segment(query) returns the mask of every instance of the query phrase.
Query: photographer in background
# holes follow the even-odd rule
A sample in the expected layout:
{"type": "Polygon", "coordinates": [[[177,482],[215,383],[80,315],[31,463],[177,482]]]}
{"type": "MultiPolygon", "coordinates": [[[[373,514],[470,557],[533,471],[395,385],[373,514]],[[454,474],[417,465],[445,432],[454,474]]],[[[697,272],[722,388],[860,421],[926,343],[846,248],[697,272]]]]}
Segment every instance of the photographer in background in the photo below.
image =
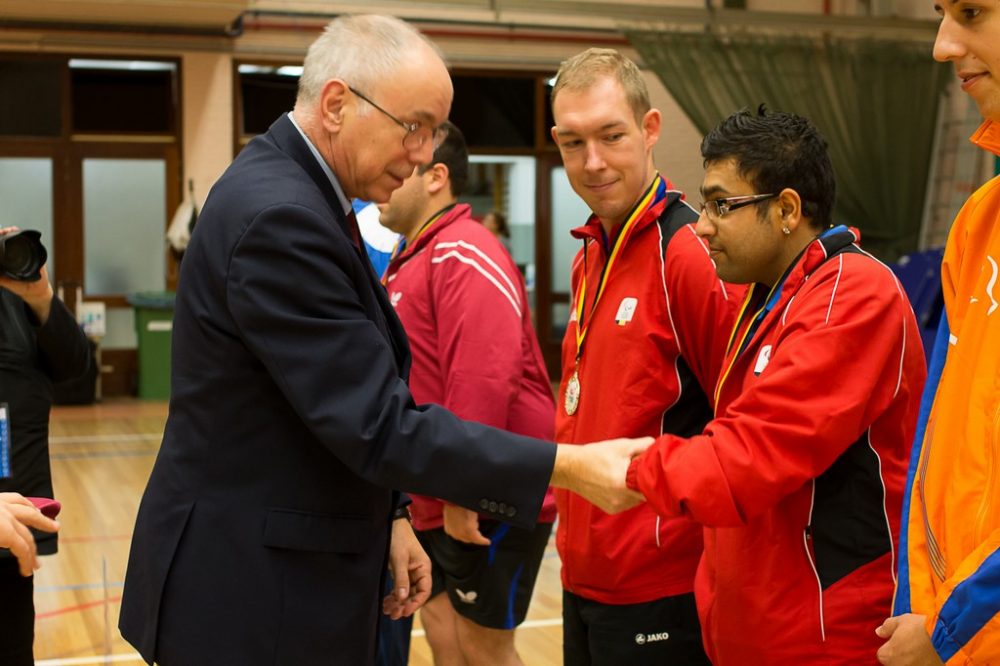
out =
{"type": "MultiPolygon", "coordinates": [[[[87,369],[90,354],[88,341],[72,315],[53,293],[44,264],[44,249],[39,252],[41,266],[11,266],[15,254],[9,241],[16,228],[0,228],[0,243],[8,247],[0,256],[0,410],[2,414],[0,448],[0,493],[14,492],[31,497],[53,497],[48,448],[48,424],[53,392],[52,383],[76,378],[87,369]]],[[[18,560],[10,550],[0,548],[0,645],[0,665],[15,666],[32,664],[34,623],[33,577],[22,575],[18,560]]],[[[55,533],[36,533],[37,553],[43,555],[56,553],[57,542],[55,533]]]]}

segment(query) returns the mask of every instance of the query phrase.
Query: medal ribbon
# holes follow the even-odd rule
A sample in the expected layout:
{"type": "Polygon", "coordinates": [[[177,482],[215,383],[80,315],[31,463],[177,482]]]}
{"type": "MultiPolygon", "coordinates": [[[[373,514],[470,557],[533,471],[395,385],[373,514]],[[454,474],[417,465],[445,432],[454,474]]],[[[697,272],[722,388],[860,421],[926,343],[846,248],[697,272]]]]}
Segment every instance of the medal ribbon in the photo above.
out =
{"type": "Polygon", "coordinates": [[[575,333],[577,348],[576,359],[578,363],[582,355],[584,343],[597,305],[602,296],[609,281],[613,267],[636,224],[653,205],[666,197],[666,183],[657,172],[646,191],[629,214],[613,244],[608,260],[603,269],[596,296],[590,309],[591,318],[584,326],[584,306],[586,301],[587,281],[587,267],[588,245],[586,241],[584,247],[584,269],[581,276],[576,305],[577,325],[575,333]]]}
{"type": "MultiPolygon", "coordinates": [[[[423,224],[411,243],[406,242],[405,236],[401,236],[394,246],[389,259],[389,266],[401,254],[405,251],[407,247],[413,247],[426,231],[437,221],[444,215],[457,205],[457,203],[453,203],[448,205],[433,215],[423,224]]],[[[385,287],[388,282],[388,265],[385,274],[381,277],[381,282],[385,287]]]]}
{"type": "Polygon", "coordinates": [[[756,311],[743,331],[738,345],[733,353],[733,342],[736,338],[744,320],[744,316],[756,295],[764,285],[757,283],[752,286],[748,291],[727,345],[727,354],[732,353],[730,360],[725,370],[721,373],[715,389],[713,411],[717,414],[721,388],[728,377],[737,359],[742,353],[759,324],[776,305],[780,297],[783,284],[789,273],[799,260],[795,259],[789,266],[781,277],[769,290],[762,306],[756,311]]]}
{"type": "MultiPolygon", "coordinates": [[[[733,347],[733,343],[744,321],[744,317],[756,291],[756,284],[748,290],[727,344],[727,355],[731,352],[733,347]]],[[[713,412],[717,414],[718,410],[718,404],[722,386],[728,377],[739,354],[738,352],[732,355],[728,364],[720,376],[715,389],[713,408],[713,412]]],[[[743,332],[738,348],[741,349],[746,341],[752,326],[748,324],[743,332]]],[[[763,307],[754,314],[755,318],[761,314],[763,307]]]]}
{"type": "MultiPolygon", "coordinates": [[[[794,267],[797,265],[812,243],[819,239],[831,235],[848,231],[847,227],[839,225],[825,230],[803,248],[797,257],[791,262],[775,285],[771,287],[760,309],[756,312],[743,332],[740,342],[728,365],[721,374],[716,386],[714,396],[714,410],[717,414],[721,388],[728,377],[736,360],[744,350],[749,339],[756,330],[761,322],[777,303],[780,298],[782,286],[794,267]]],[[[758,283],[753,285],[748,291],[727,345],[727,356],[733,349],[733,343],[737,335],[746,313],[747,309],[758,291],[757,287],[762,286],[758,283]]],[[[824,250],[825,260],[830,258],[829,254],[824,250]]]]}

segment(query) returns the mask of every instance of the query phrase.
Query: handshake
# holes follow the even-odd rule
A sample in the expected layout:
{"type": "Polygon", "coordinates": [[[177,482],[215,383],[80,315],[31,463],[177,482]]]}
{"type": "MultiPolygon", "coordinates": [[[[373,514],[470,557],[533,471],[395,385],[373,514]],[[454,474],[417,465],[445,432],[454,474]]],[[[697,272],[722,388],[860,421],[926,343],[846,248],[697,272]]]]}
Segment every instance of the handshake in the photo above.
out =
{"type": "Polygon", "coordinates": [[[551,486],[571,490],[607,513],[618,513],[636,506],[645,500],[643,495],[626,487],[626,475],[632,459],[644,452],[655,441],[650,437],[634,439],[622,439],[608,440],[585,445],[558,444],[551,486]]]}

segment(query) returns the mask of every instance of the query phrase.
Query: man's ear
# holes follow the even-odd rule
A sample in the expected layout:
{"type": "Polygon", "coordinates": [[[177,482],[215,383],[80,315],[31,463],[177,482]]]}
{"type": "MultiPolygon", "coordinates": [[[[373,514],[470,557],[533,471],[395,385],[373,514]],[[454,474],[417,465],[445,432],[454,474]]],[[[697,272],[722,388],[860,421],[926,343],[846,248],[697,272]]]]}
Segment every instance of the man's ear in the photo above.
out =
{"type": "Polygon", "coordinates": [[[792,233],[802,224],[807,222],[804,218],[802,212],[802,203],[800,195],[794,189],[788,188],[784,188],[779,194],[776,200],[776,209],[780,217],[779,221],[782,227],[788,228],[792,233]]]}
{"type": "Polygon", "coordinates": [[[658,141],[661,132],[662,120],[661,112],[658,109],[652,108],[642,117],[642,128],[645,146],[647,150],[651,150],[658,141]]]}
{"type": "Polygon", "coordinates": [[[425,179],[426,187],[429,194],[435,195],[442,191],[446,187],[450,188],[450,172],[447,166],[442,163],[438,162],[431,165],[423,175],[425,179]]]}
{"type": "Polygon", "coordinates": [[[331,133],[338,133],[342,127],[344,116],[344,109],[351,102],[352,95],[346,83],[339,79],[330,79],[325,84],[320,95],[320,114],[324,129],[331,133]]]}
{"type": "Polygon", "coordinates": [[[558,147],[559,144],[557,129],[557,126],[553,125],[550,129],[550,134],[553,141],[558,147]]]}

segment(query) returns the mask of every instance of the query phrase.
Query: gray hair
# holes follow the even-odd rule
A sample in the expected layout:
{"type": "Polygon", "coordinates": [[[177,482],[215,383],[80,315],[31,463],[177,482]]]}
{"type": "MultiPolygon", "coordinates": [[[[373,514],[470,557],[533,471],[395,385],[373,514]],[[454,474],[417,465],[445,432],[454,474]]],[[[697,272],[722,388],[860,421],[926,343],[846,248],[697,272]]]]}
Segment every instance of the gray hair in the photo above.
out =
{"type": "Polygon", "coordinates": [[[413,26],[395,17],[379,15],[340,16],[328,24],[323,33],[308,49],[299,83],[297,102],[312,102],[319,98],[326,81],[338,77],[365,94],[379,81],[390,77],[403,61],[425,45],[441,56],[440,50],[413,26]]]}

